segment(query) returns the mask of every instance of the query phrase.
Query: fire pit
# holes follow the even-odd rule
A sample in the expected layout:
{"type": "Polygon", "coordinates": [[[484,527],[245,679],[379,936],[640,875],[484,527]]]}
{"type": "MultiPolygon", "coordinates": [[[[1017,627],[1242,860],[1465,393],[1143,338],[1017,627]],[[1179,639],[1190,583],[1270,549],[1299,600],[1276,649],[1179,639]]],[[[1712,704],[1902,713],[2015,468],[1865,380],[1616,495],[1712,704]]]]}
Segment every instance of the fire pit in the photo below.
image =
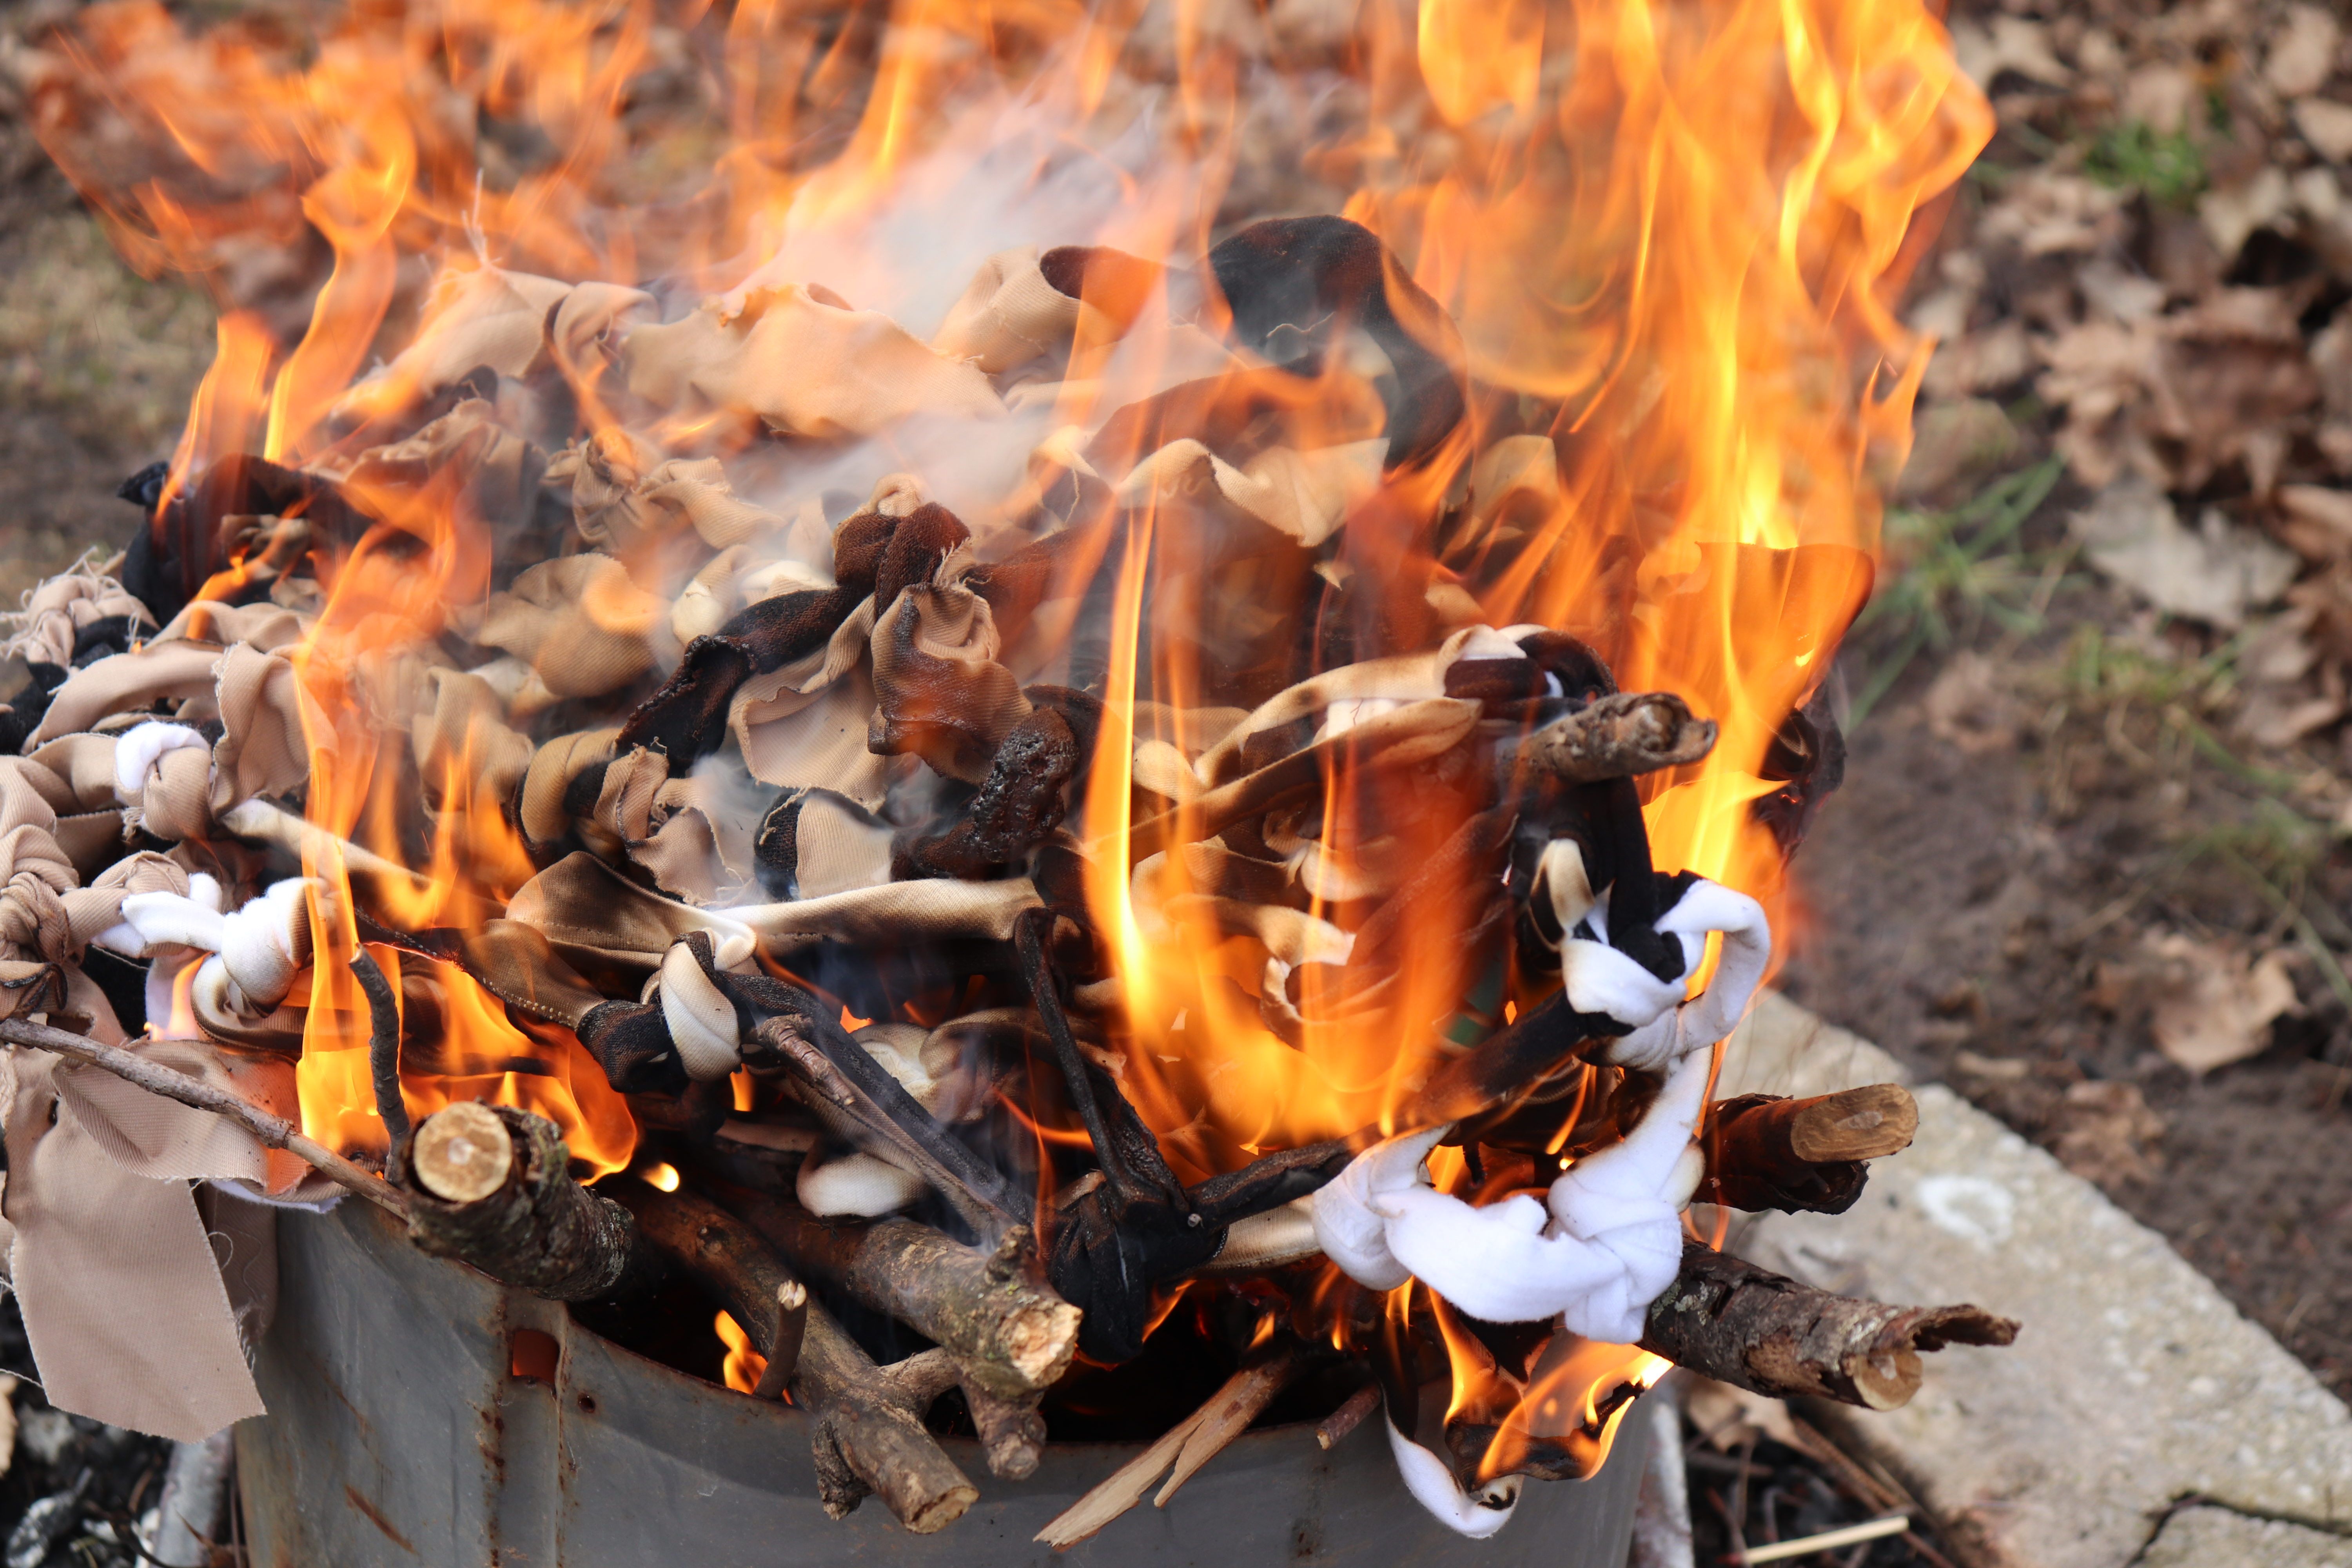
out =
{"type": "Polygon", "coordinates": [[[213,277],[231,309],[179,453],[124,485],[143,520],[125,552],[45,584],[9,644],[30,673],[5,717],[9,1186],[16,1282],[53,1401],[189,1439],[272,1406],[247,1444],[268,1549],[345,1561],[446,1529],[616,1563],[689,1536],[722,1556],[816,1506],[860,1543],[964,1528],[943,1559],[1156,1537],[1173,1559],[1493,1537],[1524,1510],[1611,1551],[1623,1521],[1613,1436],[1667,1366],[1884,1409],[1917,1388],[1920,1352],[2014,1331],[1973,1308],[1900,1309],[1811,1291],[1717,1252],[1725,1207],[1842,1210],[1916,1120],[1902,1089],[1707,1102],[1715,1055],[1767,973],[1784,866],[1842,765],[1832,660],[1871,579],[1875,472],[1897,449],[1925,350],[1885,313],[1915,209],[1982,144],[1985,110],[1916,7],[1436,1],[1302,25],[1297,9],[819,5],[785,11],[417,1],[341,15],[315,37],[254,21],[194,39],[150,5],[96,7],[32,73],[46,141],[137,255],[213,277]],[[260,1252],[214,1254],[240,1202],[310,1204],[349,1193],[384,1212],[289,1226],[286,1316],[268,1337],[260,1252]],[[309,280],[276,318],[236,291],[272,268],[309,280]],[[133,1334],[87,1303],[134,1290],[163,1304],[133,1334]],[[1258,1424],[1320,1420],[1328,1454],[1258,1424]]]}
{"type": "MultiPolygon", "coordinates": [[[[1058,1559],[1031,1537],[1137,1452],[1137,1445],[1052,1445],[1034,1476],[995,1487],[951,1532],[912,1537],[872,1510],[835,1524],[823,1517],[803,1414],[728,1393],[582,1332],[560,1308],[419,1254],[373,1212],[348,1205],[331,1217],[288,1221],[280,1231],[280,1304],[256,1371],[272,1415],[238,1428],[247,1549],[259,1563],[457,1563],[483,1559],[485,1546],[517,1560],[622,1568],[707,1556],[714,1562],[1041,1563],[1058,1559]]],[[[1071,1551],[1065,1561],[1187,1563],[1220,1557],[1230,1562],[1603,1564],[1622,1560],[1645,1443],[1623,1441],[1592,1481],[1531,1493],[1507,1538],[1465,1542],[1401,1492],[1374,1422],[1324,1450],[1307,1424],[1250,1432],[1139,1529],[1071,1551]]],[[[968,1440],[948,1450],[977,1472],[983,1461],[968,1440]]]]}

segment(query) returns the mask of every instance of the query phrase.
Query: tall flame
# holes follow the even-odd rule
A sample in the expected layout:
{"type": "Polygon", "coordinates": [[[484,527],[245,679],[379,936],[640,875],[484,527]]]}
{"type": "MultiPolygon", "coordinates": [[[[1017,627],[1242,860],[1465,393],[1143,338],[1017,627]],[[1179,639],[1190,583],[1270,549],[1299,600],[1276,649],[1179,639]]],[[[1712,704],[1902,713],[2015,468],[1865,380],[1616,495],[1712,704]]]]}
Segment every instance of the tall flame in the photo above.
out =
{"type": "MultiPolygon", "coordinates": [[[[419,0],[344,8],[313,47],[257,17],[189,37],[153,0],[116,0],[81,14],[67,60],[38,89],[42,134],[137,264],[203,278],[230,310],[166,487],[245,452],[339,475],[376,525],[323,575],[329,595],[297,658],[311,761],[306,868],[341,888],[361,852],[415,868],[369,892],[413,930],[490,919],[531,869],[471,738],[414,781],[371,714],[493,578],[490,535],[454,482],[399,482],[351,467],[415,400],[402,370],[358,378],[394,350],[433,345],[477,290],[517,272],[735,299],[766,283],[826,284],[926,332],[989,252],[1037,239],[1191,258],[1263,203],[1328,195],[1450,316],[1473,386],[1469,416],[1447,440],[1357,497],[1339,545],[1305,582],[1207,560],[1189,531],[1147,510],[1113,537],[1105,726],[1081,811],[1091,908],[1116,956],[1133,1037],[1124,1088],[1189,1178],[1236,1167],[1257,1152],[1381,1124],[1438,1061],[1534,1000],[1447,939],[1472,918],[1480,889],[1443,889],[1463,919],[1402,934],[1391,978],[1361,995],[1335,991],[1336,962],[1277,966],[1265,931],[1235,927],[1181,850],[1204,836],[1197,800],[1144,821],[1136,769],[1150,747],[1206,748],[1206,644],[1302,605],[1344,582],[1387,627],[1540,625],[1574,631],[1610,661],[1622,688],[1676,691],[1723,731],[1706,762],[1644,781],[1644,813],[1658,868],[1696,871],[1779,906],[1783,854],[1754,805],[1780,787],[1771,754],[1793,710],[1817,691],[1871,580],[1880,516],[1873,479],[1899,462],[1927,351],[1892,313],[1927,226],[1914,222],[1990,139],[1990,117],[1924,0],[1375,0],[1332,8],[1241,0],[893,0],[890,5],[419,0]],[[310,254],[328,263],[306,310],[261,310],[254,276],[310,254]],[[702,133],[654,136],[637,110],[666,91],[707,101],[702,133]]],[[[635,1130],[575,1041],[539,1038],[458,972],[379,949],[405,995],[436,994],[447,1058],[520,1066],[412,1079],[414,1109],[483,1092],[553,1115],[593,1167],[625,1164],[635,1130]]],[[[1379,764],[1344,735],[1319,810],[1275,826],[1333,931],[1368,885],[1442,867],[1454,821],[1426,783],[1379,764]]],[[[306,1130],[344,1146],[374,1146],[363,1000],[340,965],[319,969],[300,1079],[306,1130]]],[[[1626,1347],[1585,1347],[1513,1382],[1495,1447],[1575,1432],[1605,1447],[1605,1391],[1658,1370],[1626,1347]]],[[[1050,419],[1087,429],[1144,391],[1173,349],[1167,323],[1141,322],[1118,343],[1079,343],[1050,419]]],[[[1275,416],[1303,447],[1350,439],[1367,377],[1338,368],[1286,387],[1275,416]]],[[[978,528],[1034,503],[1018,449],[958,468],[959,508],[978,528]]],[[[674,409],[656,435],[674,451],[758,457],[761,433],[726,414],[674,409]]],[[[589,369],[572,378],[592,439],[626,441],[589,369]]],[[[348,897],[323,904],[320,951],[347,951],[359,936],[348,897]]],[[[1449,1329],[1464,1403],[1497,1376],[1449,1329]]]]}

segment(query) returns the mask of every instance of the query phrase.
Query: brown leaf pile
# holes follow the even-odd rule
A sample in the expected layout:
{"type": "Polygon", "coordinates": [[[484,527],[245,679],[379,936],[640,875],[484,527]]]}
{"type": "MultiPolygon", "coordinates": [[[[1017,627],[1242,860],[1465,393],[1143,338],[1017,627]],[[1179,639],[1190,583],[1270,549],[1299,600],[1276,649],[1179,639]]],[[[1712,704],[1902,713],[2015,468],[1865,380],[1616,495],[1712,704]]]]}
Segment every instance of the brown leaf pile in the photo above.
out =
{"type": "Polygon", "coordinates": [[[1923,440],[1938,411],[1972,398],[2046,408],[2073,477],[2095,495],[2075,526],[2092,564],[2161,611],[2230,632],[2254,622],[2266,647],[2242,723],[2249,740],[2284,746],[2339,723],[2347,710],[2344,669],[2352,659],[2352,49],[2336,12],[2296,0],[2211,0],[2170,5],[2107,0],[2083,5],[2011,0],[1953,17],[1960,62],[1990,95],[2003,128],[1955,213],[1942,256],[1916,288],[1911,322],[1945,339],[1925,384],[1923,440]]]}

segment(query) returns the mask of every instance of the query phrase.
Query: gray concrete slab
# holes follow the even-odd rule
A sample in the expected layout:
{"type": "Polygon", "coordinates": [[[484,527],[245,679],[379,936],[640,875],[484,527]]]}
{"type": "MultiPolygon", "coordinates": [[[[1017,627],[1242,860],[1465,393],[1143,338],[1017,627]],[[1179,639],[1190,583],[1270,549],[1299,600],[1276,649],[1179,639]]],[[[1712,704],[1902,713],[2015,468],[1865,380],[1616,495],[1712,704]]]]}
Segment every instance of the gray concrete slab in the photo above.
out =
{"type": "MultiPolygon", "coordinates": [[[[2336,1532],[2352,1531],[2352,1415],[2275,1341],[2236,1311],[2196,1268],[2056,1161],[1939,1085],[1920,1086],[1921,1131],[1912,1149],[1877,1164],[1864,1196],[1846,1215],[1761,1215],[1744,1227],[1735,1244],[1745,1255],[1822,1288],[1905,1303],[1974,1302],[2022,1321],[2019,1342],[2004,1350],[1956,1347],[1931,1355],[1922,1394],[1903,1411],[1853,1417],[1848,1430],[1991,1561],[2034,1568],[2123,1568],[2143,1552],[2168,1507],[2189,1496],[2336,1532]]],[[[1767,996],[1732,1043],[1719,1092],[1813,1093],[1903,1076],[1884,1052],[1778,996],[1767,996]]]]}
{"type": "Polygon", "coordinates": [[[2215,1507],[2194,1507],[2172,1515],[2139,1563],[2137,1568],[2352,1568],[2352,1540],[2284,1521],[2256,1519],[2215,1507]]]}

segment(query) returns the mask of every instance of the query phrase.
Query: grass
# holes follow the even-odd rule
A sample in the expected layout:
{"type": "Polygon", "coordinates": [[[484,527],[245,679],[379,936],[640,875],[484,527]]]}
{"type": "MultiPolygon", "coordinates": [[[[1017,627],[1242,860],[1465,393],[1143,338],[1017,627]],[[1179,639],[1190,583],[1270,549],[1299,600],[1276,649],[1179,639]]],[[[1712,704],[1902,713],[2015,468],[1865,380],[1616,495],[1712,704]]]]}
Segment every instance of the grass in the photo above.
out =
{"type": "Polygon", "coordinates": [[[2072,550],[2040,552],[2021,548],[2019,531],[2055,487],[2063,461],[2055,456],[2000,478],[1959,507],[1940,510],[1897,507],[1888,512],[1885,526],[1885,554],[1892,570],[1855,623],[1854,632],[1888,649],[1865,676],[1850,706],[1848,728],[1857,728],[1921,652],[1946,648],[1960,637],[1972,637],[1988,619],[2020,637],[2039,629],[2052,592],[2072,550]]]}
{"type": "Polygon", "coordinates": [[[2111,187],[2138,190],[2156,205],[2187,210],[2207,185],[2208,174],[2202,149],[2185,131],[2160,134],[2144,121],[2131,121],[2102,130],[2087,148],[2083,167],[2087,176],[2111,187]]]}

